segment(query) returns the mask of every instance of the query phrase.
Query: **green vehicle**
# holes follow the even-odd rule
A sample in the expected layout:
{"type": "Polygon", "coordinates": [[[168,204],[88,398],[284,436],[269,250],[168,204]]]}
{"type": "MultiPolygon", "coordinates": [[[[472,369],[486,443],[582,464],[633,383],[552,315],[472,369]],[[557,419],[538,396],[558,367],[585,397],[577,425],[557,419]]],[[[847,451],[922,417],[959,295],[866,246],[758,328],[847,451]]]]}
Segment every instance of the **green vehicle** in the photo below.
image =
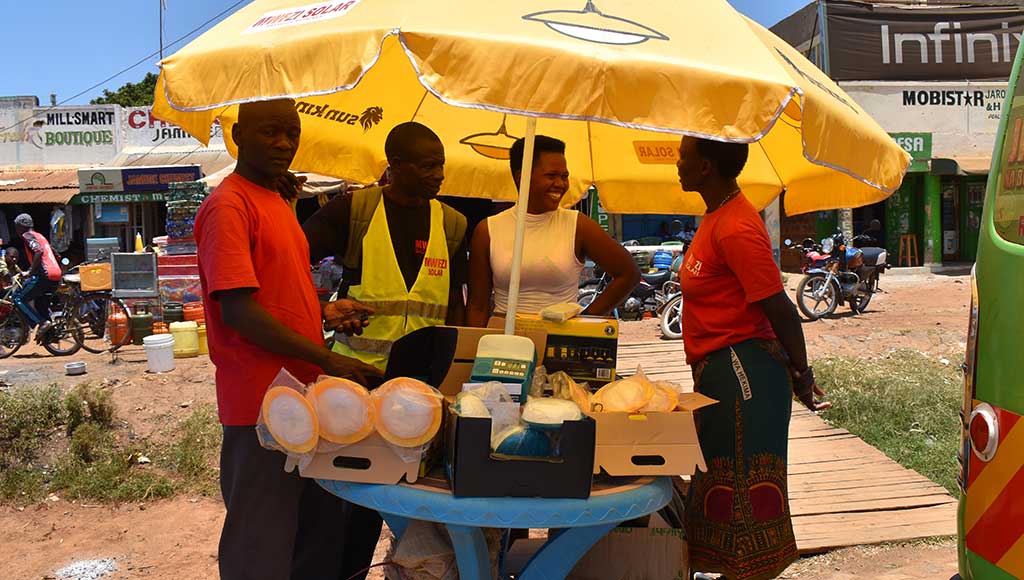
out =
{"type": "Polygon", "coordinates": [[[963,580],[1007,580],[1024,578],[1024,420],[1024,350],[1018,340],[1024,339],[1024,75],[1020,75],[1023,51],[1018,51],[989,173],[976,265],[972,277],[972,299],[965,368],[964,397],[961,413],[963,439],[959,452],[961,498],[958,513],[959,574],[963,580]]]}

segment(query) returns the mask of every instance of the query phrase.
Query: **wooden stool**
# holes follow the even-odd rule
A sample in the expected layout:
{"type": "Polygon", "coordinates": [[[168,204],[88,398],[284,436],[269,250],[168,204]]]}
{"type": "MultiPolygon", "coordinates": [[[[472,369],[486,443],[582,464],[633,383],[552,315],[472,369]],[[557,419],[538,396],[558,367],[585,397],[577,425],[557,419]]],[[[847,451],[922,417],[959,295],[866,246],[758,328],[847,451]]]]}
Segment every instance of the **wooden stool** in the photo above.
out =
{"type": "Polygon", "coordinates": [[[910,234],[906,235],[901,235],[900,239],[898,255],[898,266],[903,266],[905,261],[907,266],[912,267],[918,266],[917,241],[916,235],[910,234]]]}

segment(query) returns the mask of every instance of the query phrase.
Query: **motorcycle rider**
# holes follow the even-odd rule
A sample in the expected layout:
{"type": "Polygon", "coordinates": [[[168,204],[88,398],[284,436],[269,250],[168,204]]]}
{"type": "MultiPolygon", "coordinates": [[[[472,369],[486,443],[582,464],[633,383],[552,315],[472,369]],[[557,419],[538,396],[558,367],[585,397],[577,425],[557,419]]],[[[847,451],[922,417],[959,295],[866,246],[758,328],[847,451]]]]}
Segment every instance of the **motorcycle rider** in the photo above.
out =
{"type": "Polygon", "coordinates": [[[884,247],[883,242],[883,236],[882,227],[880,221],[876,219],[872,219],[869,223],[868,227],[864,230],[859,238],[854,240],[854,246],[858,248],[869,247],[884,247]]]}
{"type": "Polygon", "coordinates": [[[53,292],[58,286],[62,273],[57,257],[45,236],[34,230],[33,217],[24,213],[17,216],[14,221],[17,236],[21,239],[24,245],[23,257],[28,263],[28,279],[23,283],[19,298],[32,306],[41,323],[49,322],[49,307],[53,292]]]}

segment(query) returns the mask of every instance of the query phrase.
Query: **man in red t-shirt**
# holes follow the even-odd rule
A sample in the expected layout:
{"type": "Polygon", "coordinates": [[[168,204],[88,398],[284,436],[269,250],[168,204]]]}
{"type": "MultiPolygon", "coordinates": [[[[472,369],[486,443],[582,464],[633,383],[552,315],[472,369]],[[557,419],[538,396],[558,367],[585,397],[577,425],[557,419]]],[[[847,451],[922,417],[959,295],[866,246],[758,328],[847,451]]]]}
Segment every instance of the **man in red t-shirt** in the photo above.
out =
{"type": "MultiPolygon", "coordinates": [[[[49,308],[53,292],[58,286],[62,276],[62,272],[55,254],[45,236],[34,230],[34,222],[32,216],[22,213],[15,218],[16,233],[23,243],[24,255],[29,264],[28,279],[23,282],[20,299],[31,304],[40,322],[50,321],[49,308]]],[[[38,321],[30,321],[34,325],[38,321]]]]}
{"type": "MultiPolygon", "coordinates": [[[[282,367],[304,382],[313,381],[321,372],[335,376],[350,376],[365,383],[365,376],[378,374],[375,368],[326,349],[321,331],[325,312],[317,297],[310,272],[308,244],[292,210],[277,191],[299,146],[300,122],[291,99],[243,104],[231,135],[239,149],[237,167],[199,208],[195,228],[211,359],[215,365],[219,417],[223,425],[220,483],[227,511],[219,547],[220,577],[224,580],[311,578],[345,579],[368,565],[372,554],[346,554],[347,533],[360,533],[346,525],[350,506],[323,490],[316,482],[282,470],[286,455],[261,448],[254,428],[265,391],[282,367]]],[[[334,320],[344,315],[331,306],[325,317],[334,320]]]]}

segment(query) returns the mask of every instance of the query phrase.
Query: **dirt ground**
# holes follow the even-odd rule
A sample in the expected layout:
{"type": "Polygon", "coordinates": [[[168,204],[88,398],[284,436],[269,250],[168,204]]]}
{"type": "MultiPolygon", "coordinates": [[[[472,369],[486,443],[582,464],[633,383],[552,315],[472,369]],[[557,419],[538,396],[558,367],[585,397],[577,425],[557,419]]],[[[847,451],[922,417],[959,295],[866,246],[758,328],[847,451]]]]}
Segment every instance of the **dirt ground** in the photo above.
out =
{"type": "MultiPolygon", "coordinates": [[[[66,578],[105,579],[199,580],[216,578],[216,545],[224,510],[218,498],[179,497],[158,502],[105,506],[70,502],[53,495],[41,503],[20,508],[0,505],[0,578],[7,580],[32,580],[66,578]],[[104,576],[59,576],[57,571],[77,561],[110,558],[117,570],[104,576]]],[[[968,277],[932,276],[885,277],[882,286],[885,292],[875,297],[867,314],[851,316],[845,308],[835,319],[803,324],[812,358],[835,354],[871,358],[895,348],[914,348],[959,365],[963,353],[970,296],[968,277]]],[[[195,404],[214,402],[213,367],[206,357],[178,360],[176,371],[163,375],[148,375],[142,347],[129,347],[112,362],[111,355],[91,355],[83,351],[69,358],[53,358],[40,349],[29,348],[0,363],[0,381],[10,385],[37,385],[55,382],[68,389],[85,381],[109,385],[120,417],[131,431],[141,436],[159,436],[174,429],[195,404]],[[78,359],[88,362],[88,375],[74,378],[63,376],[63,363],[78,359]]],[[[955,543],[949,540],[929,543],[852,548],[798,561],[782,577],[837,580],[867,577],[889,580],[948,579],[956,573],[955,543]]],[[[657,319],[623,324],[621,342],[640,342],[659,338],[657,319]]],[[[800,277],[790,275],[788,285],[792,291],[800,277]]],[[[377,561],[384,555],[382,542],[377,561]]]]}

